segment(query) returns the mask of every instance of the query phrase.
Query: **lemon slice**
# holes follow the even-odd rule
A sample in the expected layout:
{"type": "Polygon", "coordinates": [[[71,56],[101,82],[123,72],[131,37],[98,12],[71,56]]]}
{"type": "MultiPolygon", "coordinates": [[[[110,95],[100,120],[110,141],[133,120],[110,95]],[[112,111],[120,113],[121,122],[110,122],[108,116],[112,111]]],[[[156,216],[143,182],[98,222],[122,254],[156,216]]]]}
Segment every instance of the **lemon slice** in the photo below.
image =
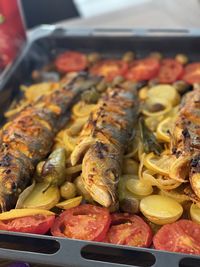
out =
{"type": "Polygon", "coordinates": [[[159,173],[163,175],[168,175],[169,173],[170,167],[174,160],[174,158],[170,155],[166,155],[164,154],[160,156],[157,156],[153,153],[148,153],[144,158],[144,165],[146,168],[156,172],[157,173],[159,173]]]}
{"type": "Polygon", "coordinates": [[[54,186],[51,186],[49,187],[48,183],[39,183],[35,185],[35,186],[31,193],[30,193],[23,203],[23,208],[34,208],[50,210],[52,208],[59,202],[60,197],[60,193],[58,187],[54,186]]]}
{"type": "Polygon", "coordinates": [[[80,205],[82,200],[82,196],[77,196],[79,197],[72,198],[64,201],[57,204],[56,207],[63,209],[66,209],[64,210],[68,209],[73,208],[80,205]]]}
{"type": "Polygon", "coordinates": [[[150,184],[146,183],[143,181],[135,179],[130,179],[128,180],[127,180],[126,184],[126,188],[131,192],[134,194],[141,196],[146,196],[152,194],[153,190],[152,186],[150,184]]]}
{"type": "Polygon", "coordinates": [[[148,97],[148,98],[153,99],[160,99],[161,101],[165,101],[169,103],[173,106],[177,105],[180,101],[180,96],[177,91],[173,86],[167,85],[158,85],[149,89],[147,93],[148,97]]]}
{"type": "Polygon", "coordinates": [[[200,209],[197,205],[193,203],[190,208],[190,213],[191,219],[195,222],[200,223],[200,209]]]}
{"type": "Polygon", "coordinates": [[[158,124],[157,131],[156,130],[157,138],[159,139],[166,142],[170,142],[170,133],[172,128],[174,124],[174,122],[173,118],[169,117],[165,119],[158,124]]]}
{"type": "Polygon", "coordinates": [[[32,209],[13,209],[7,212],[4,212],[0,214],[0,219],[1,221],[24,217],[38,215],[42,215],[49,216],[54,215],[54,213],[50,211],[41,209],[34,209],[30,208],[32,209]]]}
{"type": "Polygon", "coordinates": [[[92,111],[96,108],[96,105],[94,104],[87,104],[83,101],[79,101],[78,103],[74,105],[72,109],[72,113],[77,117],[84,117],[89,116],[92,111]]]}
{"type": "Polygon", "coordinates": [[[161,225],[165,224],[172,223],[179,219],[183,212],[183,209],[181,205],[173,199],[169,197],[165,196],[157,195],[151,195],[142,199],[140,203],[140,210],[143,214],[146,217],[152,222],[156,224],[161,225]]]}

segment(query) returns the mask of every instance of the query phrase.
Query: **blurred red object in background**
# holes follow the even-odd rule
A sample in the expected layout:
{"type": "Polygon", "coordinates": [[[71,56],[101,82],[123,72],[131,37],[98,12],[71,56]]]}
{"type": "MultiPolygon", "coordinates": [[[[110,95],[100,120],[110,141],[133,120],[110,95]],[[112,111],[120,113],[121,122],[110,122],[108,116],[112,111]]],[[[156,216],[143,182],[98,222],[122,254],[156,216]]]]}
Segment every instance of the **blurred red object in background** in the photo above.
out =
{"type": "Polygon", "coordinates": [[[18,0],[0,0],[0,69],[2,69],[11,62],[16,56],[26,37],[25,36],[25,29],[23,23],[23,22],[20,11],[18,0]]]}

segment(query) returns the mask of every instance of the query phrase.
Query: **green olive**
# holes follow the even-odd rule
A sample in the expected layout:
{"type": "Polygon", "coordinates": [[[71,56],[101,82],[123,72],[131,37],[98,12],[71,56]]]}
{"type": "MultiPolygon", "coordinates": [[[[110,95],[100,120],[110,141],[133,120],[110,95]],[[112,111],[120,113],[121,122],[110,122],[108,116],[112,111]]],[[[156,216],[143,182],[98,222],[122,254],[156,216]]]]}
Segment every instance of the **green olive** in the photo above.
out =
{"type": "Polygon", "coordinates": [[[182,64],[183,65],[187,64],[189,60],[187,56],[184,54],[177,54],[175,58],[175,60],[182,64]]]}
{"type": "Polygon", "coordinates": [[[116,86],[124,81],[124,78],[121,76],[117,76],[113,79],[112,84],[112,86],[116,86]]]}
{"type": "Polygon", "coordinates": [[[86,102],[87,103],[93,104],[97,103],[98,100],[100,96],[99,92],[94,88],[91,88],[91,89],[84,92],[83,92],[81,96],[82,100],[86,102]]]}
{"type": "Polygon", "coordinates": [[[89,63],[93,64],[100,60],[101,57],[99,53],[95,52],[88,54],[87,60],[88,58],[89,63]]]}
{"type": "Polygon", "coordinates": [[[154,52],[150,53],[149,57],[150,57],[160,60],[164,57],[163,56],[160,52],[154,52]]]}
{"type": "Polygon", "coordinates": [[[185,82],[181,80],[179,81],[177,81],[173,83],[173,87],[177,90],[178,93],[183,94],[190,90],[191,89],[191,85],[190,85],[185,82]]]}
{"type": "Polygon", "coordinates": [[[134,60],[135,56],[135,54],[131,51],[126,52],[123,56],[122,59],[122,60],[128,63],[134,60]]]}
{"type": "Polygon", "coordinates": [[[134,214],[139,212],[139,203],[140,203],[139,199],[132,197],[129,197],[125,198],[121,200],[119,206],[120,204],[120,209],[124,212],[126,212],[134,214]]]}
{"type": "Polygon", "coordinates": [[[67,182],[64,183],[60,188],[60,192],[61,196],[65,199],[70,199],[75,197],[77,192],[76,191],[76,186],[72,183],[67,181],[67,182]]]}
{"type": "Polygon", "coordinates": [[[96,87],[97,91],[102,93],[103,92],[107,89],[108,85],[105,80],[101,80],[103,81],[100,81],[98,85],[96,87]]]}

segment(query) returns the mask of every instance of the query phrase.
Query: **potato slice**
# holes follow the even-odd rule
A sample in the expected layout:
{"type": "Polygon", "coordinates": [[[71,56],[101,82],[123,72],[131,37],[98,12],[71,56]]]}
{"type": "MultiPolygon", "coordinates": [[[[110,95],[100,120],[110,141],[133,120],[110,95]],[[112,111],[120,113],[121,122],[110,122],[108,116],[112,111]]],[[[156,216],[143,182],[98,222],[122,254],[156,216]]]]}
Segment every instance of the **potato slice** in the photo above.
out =
{"type": "Polygon", "coordinates": [[[60,197],[60,193],[58,187],[56,186],[50,186],[49,188],[47,183],[39,183],[37,184],[36,184],[33,190],[30,194],[25,200],[23,204],[23,208],[35,208],[49,210],[55,206],[59,201],[60,197]]]}
{"type": "Polygon", "coordinates": [[[50,211],[42,209],[13,209],[7,212],[4,212],[0,214],[0,221],[13,219],[18,218],[30,216],[39,215],[45,215],[47,216],[54,215],[54,213],[50,211]]]}
{"type": "Polygon", "coordinates": [[[181,205],[170,197],[158,195],[151,195],[142,199],[140,203],[140,210],[144,215],[146,217],[152,222],[159,225],[162,225],[174,222],[179,219],[183,212],[183,209],[181,205]]]}
{"type": "Polygon", "coordinates": [[[159,99],[164,101],[167,102],[173,106],[177,105],[180,101],[180,96],[177,92],[177,91],[173,86],[169,85],[158,85],[149,89],[147,93],[149,99],[159,99]]]}
{"type": "Polygon", "coordinates": [[[190,213],[191,219],[195,222],[200,223],[200,209],[197,205],[193,203],[190,208],[190,213]]]}
{"type": "Polygon", "coordinates": [[[61,209],[66,209],[64,210],[68,209],[73,208],[80,205],[82,200],[82,196],[77,196],[79,197],[72,198],[61,202],[57,204],[56,203],[56,207],[60,208],[61,209]]]}
{"type": "Polygon", "coordinates": [[[141,196],[146,196],[152,194],[153,190],[152,186],[146,182],[143,181],[138,179],[131,179],[127,180],[126,184],[126,188],[131,192],[134,194],[141,196]]]}

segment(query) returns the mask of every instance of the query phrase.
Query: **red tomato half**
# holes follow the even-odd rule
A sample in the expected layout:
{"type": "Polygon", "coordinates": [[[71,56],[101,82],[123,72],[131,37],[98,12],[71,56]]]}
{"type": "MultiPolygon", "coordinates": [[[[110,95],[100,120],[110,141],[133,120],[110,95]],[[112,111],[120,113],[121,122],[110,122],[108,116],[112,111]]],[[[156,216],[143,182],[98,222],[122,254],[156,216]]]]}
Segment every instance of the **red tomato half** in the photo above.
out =
{"type": "Polygon", "coordinates": [[[200,254],[200,225],[196,223],[189,220],[185,220],[183,219],[171,224],[167,224],[163,226],[162,227],[156,234],[153,239],[153,243],[156,249],[169,251],[176,252],[191,254],[200,254]]]}
{"type": "Polygon", "coordinates": [[[126,75],[127,80],[138,81],[148,80],[154,78],[157,74],[159,70],[160,64],[158,59],[152,58],[147,58],[145,59],[137,60],[132,63],[126,75]]]}
{"type": "Polygon", "coordinates": [[[200,83],[200,62],[195,62],[197,63],[193,63],[189,64],[185,67],[185,71],[183,76],[183,80],[190,84],[199,83],[200,83]]]}
{"type": "Polygon", "coordinates": [[[85,69],[87,65],[87,59],[85,55],[83,53],[71,51],[68,51],[61,54],[56,58],[55,63],[57,70],[63,73],[81,71],[85,69]]]}
{"type": "Polygon", "coordinates": [[[104,239],[109,228],[111,220],[110,215],[107,209],[100,207],[88,204],[82,205],[65,211],[56,219],[54,224],[51,229],[52,235],[62,237],[73,238],[75,239],[100,241],[104,239]]]}
{"type": "Polygon", "coordinates": [[[17,232],[29,233],[36,234],[44,234],[48,232],[48,231],[51,227],[55,219],[55,216],[53,215],[45,216],[47,215],[32,215],[34,216],[30,216],[12,219],[4,221],[0,221],[0,230],[12,231],[17,232]]]}
{"type": "Polygon", "coordinates": [[[105,77],[107,81],[111,81],[117,76],[124,76],[128,69],[128,64],[125,62],[121,60],[105,60],[98,63],[97,63],[92,67],[91,67],[90,71],[92,74],[101,76],[105,77]]]}
{"type": "Polygon", "coordinates": [[[158,76],[158,80],[159,82],[164,84],[165,83],[172,83],[179,79],[183,73],[183,67],[180,63],[173,59],[167,58],[169,59],[164,59],[161,61],[161,65],[160,70],[158,76]]]}
{"type": "Polygon", "coordinates": [[[140,247],[148,247],[151,245],[152,241],[152,231],[150,227],[145,223],[143,219],[136,215],[130,215],[126,213],[116,213],[111,216],[112,222],[111,221],[111,226],[104,241],[105,242],[117,244],[122,245],[126,245],[140,247]]]}

